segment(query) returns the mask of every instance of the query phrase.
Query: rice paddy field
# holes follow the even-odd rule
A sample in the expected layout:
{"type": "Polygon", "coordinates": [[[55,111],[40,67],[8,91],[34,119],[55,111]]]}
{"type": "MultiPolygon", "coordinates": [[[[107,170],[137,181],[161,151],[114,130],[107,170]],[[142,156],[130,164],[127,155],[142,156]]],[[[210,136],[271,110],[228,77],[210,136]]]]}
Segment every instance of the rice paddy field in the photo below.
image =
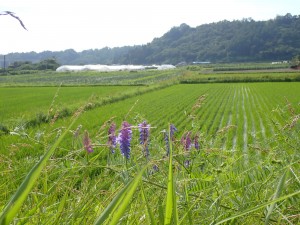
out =
{"type": "Polygon", "coordinates": [[[0,98],[0,224],[300,224],[300,132],[300,82],[279,82],[297,80],[298,72],[249,72],[229,74],[209,74],[182,69],[165,71],[95,73],[37,74],[12,77],[1,77],[0,98]]]}

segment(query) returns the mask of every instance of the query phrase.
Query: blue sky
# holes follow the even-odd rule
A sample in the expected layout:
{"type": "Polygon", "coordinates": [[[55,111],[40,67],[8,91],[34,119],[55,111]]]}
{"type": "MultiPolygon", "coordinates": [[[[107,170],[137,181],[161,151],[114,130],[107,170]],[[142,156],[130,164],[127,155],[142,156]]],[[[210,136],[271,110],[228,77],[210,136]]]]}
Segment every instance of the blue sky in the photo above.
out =
{"type": "Polygon", "coordinates": [[[223,20],[238,20],[251,17],[255,20],[266,20],[275,18],[278,15],[284,15],[289,12],[293,15],[300,15],[298,6],[299,0],[211,0],[207,1],[195,0],[100,0],[2,0],[1,5],[0,12],[8,10],[16,13],[23,21],[29,31],[24,31],[16,19],[8,16],[0,16],[1,39],[0,54],[6,54],[12,52],[28,52],[33,51],[40,52],[45,50],[58,51],[72,48],[78,51],[107,47],[119,47],[127,45],[135,45],[146,44],[152,41],[156,37],[160,37],[174,26],[178,26],[182,23],[186,23],[192,27],[207,23],[216,22],[223,20]]]}

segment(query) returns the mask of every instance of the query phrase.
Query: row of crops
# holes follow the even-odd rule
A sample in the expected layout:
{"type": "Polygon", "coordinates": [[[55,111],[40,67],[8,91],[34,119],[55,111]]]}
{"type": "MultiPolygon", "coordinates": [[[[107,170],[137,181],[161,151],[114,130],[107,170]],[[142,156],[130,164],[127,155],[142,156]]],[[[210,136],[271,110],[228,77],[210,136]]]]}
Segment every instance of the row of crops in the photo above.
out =
{"type": "Polygon", "coordinates": [[[44,72],[33,74],[29,74],[4,76],[0,76],[0,86],[57,86],[61,84],[69,86],[98,85],[123,85],[152,84],[179,77],[182,73],[180,69],[176,70],[163,70],[159,71],[155,70],[145,71],[128,71],[106,72],[94,72],[96,71],[88,72],[63,72],[65,73],[50,72],[46,73],[44,72]]]}
{"type": "MultiPolygon", "coordinates": [[[[78,122],[83,124],[86,129],[93,130],[114,116],[119,123],[125,118],[133,123],[138,120],[148,120],[154,128],[152,132],[158,136],[169,122],[174,123],[182,133],[189,130],[193,130],[201,133],[210,148],[233,149],[231,150],[241,149],[246,152],[249,150],[272,147],[271,141],[276,131],[276,123],[282,122],[282,118],[278,115],[283,107],[289,103],[297,105],[299,97],[299,83],[243,83],[239,84],[201,84],[177,85],[129,98],[113,104],[107,104],[97,109],[86,112],[78,122]],[[90,121],[97,121],[97,123],[90,123],[90,121]]],[[[59,89],[53,88],[5,88],[0,90],[6,98],[2,99],[2,105],[8,107],[1,107],[1,121],[16,119],[15,124],[22,123],[22,118],[33,116],[40,112],[52,111],[65,105],[73,105],[73,108],[82,106],[86,97],[90,102],[100,100],[108,95],[120,95],[132,88],[126,87],[99,87],[63,88],[59,89]],[[36,92],[40,93],[40,97],[35,97],[36,92]],[[52,98],[56,91],[58,96],[52,98]]],[[[64,121],[56,121],[58,127],[63,125],[64,121]]]]}
{"type": "Polygon", "coordinates": [[[247,152],[249,148],[267,148],[270,144],[268,140],[274,136],[276,127],[276,122],[282,122],[275,109],[284,108],[288,101],[294,104],[298,104],[299,94],[297,91],[299,87],[299,83],[256,83],[254,84],[233,84],[177,85],[165,89],[128,99],[114,105],[105,106],[98,110],[88,112],[82,116],[82,120],[87,128],[93,130],[94,124],[90,124],[89,121],[98,121],[97,125],[103,123],[110,118],[115,115],[120,122],[126,114],[133,121],[139,118],[145,119],[155,127],[154,133],[159,133],[169,121],[174,123],[182,133],[188,130],[196,130],[202,133],[209,142],[211,148],[236,149],[242,149],[247,152]],[[197,100],[201,98],[201,105],[197,108],[197,100]]]}

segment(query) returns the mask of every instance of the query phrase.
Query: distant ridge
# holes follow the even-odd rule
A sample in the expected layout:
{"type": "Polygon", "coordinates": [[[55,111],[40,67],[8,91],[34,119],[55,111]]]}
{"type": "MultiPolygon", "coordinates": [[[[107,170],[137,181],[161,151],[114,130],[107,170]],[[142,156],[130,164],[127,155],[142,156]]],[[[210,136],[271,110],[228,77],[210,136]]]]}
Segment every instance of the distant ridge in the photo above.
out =
{"type": "Polygon", "coordinates": [[[294,16],[288,13],[284,16],[278,16],[267,21],[255,21],[250,18],[241,20],[236,20],[231,22],[226,20],[219,22],[201,25],[195,28],[193,28],[186,24],[181,24],[180,26],[172,28],[160,38],[156,38],[150,43],[144,45],[128,46],[113,48],[106,47],[101,49],[87,50],[81,52],[77,52],[72,49],[56,52],[46,51],[39,53],[32,52],[26,53],[14,53],[8,54],[6,58],[8,63],[16,61],[29,61],[36,62],[45,59],[55,57],[60,64],[78,65],[89,64],[137,64],[141,65],[162,64],[171,64],[175,65],[182,62],[190,63],[195,62],[241,62],[290,60],[294,55],[300,55],[300,16],[294,16]]]}

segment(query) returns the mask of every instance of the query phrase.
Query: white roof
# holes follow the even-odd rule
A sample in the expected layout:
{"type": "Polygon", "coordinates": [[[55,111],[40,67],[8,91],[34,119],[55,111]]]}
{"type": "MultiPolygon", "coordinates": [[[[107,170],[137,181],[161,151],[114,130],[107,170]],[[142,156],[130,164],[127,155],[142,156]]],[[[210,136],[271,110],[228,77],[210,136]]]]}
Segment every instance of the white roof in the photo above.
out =
{"type": "Polygon", "coordinates": [[[98,71],[103,72],[118,71],[122,71],[129,70],[127,71],[138,70],[144,70],[148,68],[155,68],[158,70],[172,69],[176,68],[175,66],[171,65],[154,65],[150,66],[136,65],[85,65],[81,66],[75,65],[63,65],[56,69],[57,72],[61,72],[74,71],[74,72],[79,71],[98,71]]]}

